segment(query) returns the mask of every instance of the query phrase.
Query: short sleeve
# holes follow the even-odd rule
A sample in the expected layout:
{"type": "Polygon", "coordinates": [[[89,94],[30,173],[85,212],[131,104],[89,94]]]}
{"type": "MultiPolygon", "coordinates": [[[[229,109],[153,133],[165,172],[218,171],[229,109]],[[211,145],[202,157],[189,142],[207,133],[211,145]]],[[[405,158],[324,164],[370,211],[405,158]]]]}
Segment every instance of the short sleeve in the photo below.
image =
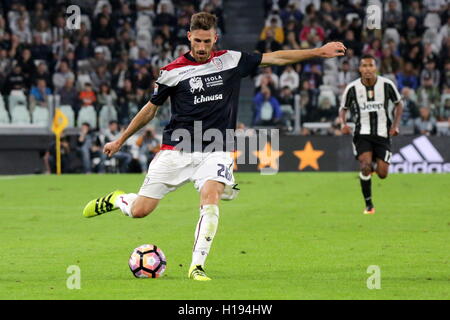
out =
{"type": "Polygon", "coordinates": [[[388,88],[389,96],[390,100],[394,103],[397,103],[401,101],[401,96],[398,90],[395,85],[391,82],[388,82],[388,88]]]}
{"type": "Polygon", "coordinates": [[[158,106],[162,105],[167,99],[170,95],[173,87],[169,85],[170,83],[170,77],[168,72],[166,71],[161,70],[159,78],[157,79],[155,84],[153,93],[150,102],[158,106]]]}
{"type": "Polygon", "coordinates": [[[354,93],[354,87],[353,85],[349,85],[345,88],[341,101],[340,109],[344,109],[346,110],[350,108],[352,103],[353,103],[354,93]]]}
{"type": "Polygon", "coordinates": [[[150,101],[153,104],[159,106],[163,105],[164,103],[170,95],[171,91],[171,87],[161,84],[156,83],[154,89],[153,94],[150,101]]]}
{"type": "Polygon", "coordinates": [[[260,53],[252,53],[250,54],[242,51],[241,56],[238,65],[238,69],[241,76],[242,77],[246,77],[249,75],[254,73],[261,63],[262,58],[262,54],[260,53]]]}

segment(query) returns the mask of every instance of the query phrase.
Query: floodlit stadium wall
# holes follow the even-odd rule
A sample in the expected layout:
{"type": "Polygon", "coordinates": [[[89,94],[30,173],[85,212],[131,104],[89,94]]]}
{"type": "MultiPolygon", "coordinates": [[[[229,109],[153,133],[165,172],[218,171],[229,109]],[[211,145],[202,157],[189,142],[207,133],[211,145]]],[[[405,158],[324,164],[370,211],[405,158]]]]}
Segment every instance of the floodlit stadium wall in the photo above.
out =
{"type": "MultiPolygon", "coordinates": [[[[352,139],[348,136],[335,137],[327,136],[281,136],[278,144],[270,140],[258,143],[256,149],[250,150],[250,143],[245,143],[245,151],[236,151],[235,172],[263,172],[269,174],[286,171],[294,172],[345,171],[358,171],[358,165],[353,155],[352,139]]],[[[393,139],[390,173],[441,173],[450,172],[450,137],[432,136],[400,136],[393,139]]],[[[42,155],[49,147],[54,137],[48,134],[36,134],[32,135],[23,134],[19,135],[0,135],[0,174],[30,174],[43,172],[43,162],[42,155]]]]}

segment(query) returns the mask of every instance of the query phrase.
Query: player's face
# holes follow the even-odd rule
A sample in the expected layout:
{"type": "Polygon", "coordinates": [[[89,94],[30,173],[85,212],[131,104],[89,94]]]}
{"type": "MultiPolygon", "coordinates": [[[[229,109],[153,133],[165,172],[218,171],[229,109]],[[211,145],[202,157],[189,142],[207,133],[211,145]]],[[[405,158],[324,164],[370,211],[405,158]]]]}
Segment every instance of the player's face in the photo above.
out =
{"type": "Polygon", "coordinates": [[[362,78],[367,79],[374,79],[376,78],[377,68],[376,63],[374,59],[366,58],[368,59],[362,59],[360,63],[359,70],[360,73],[362,78]]]}
{"type": "Polygon", "coordinates": [[[215,29],[211,28],[210,30],[195,30],[191,32],[188,32],[188,38],[191,44],[191,54],[197,62],[205,62],[210,56],[213,47],[217,40],[217,35],[215,29]]]}

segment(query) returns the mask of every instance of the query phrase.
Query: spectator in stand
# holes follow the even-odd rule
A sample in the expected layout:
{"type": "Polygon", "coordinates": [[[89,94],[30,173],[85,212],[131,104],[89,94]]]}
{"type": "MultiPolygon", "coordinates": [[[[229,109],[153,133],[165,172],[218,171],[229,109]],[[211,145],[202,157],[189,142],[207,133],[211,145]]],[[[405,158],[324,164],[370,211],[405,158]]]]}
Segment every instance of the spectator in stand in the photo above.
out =
{"type": "Polygon", "coordinates": [[[392,28],[399,29],[401,26],[402,18],[402,14],[400,9],[397,5],[397,1],[393,0],[388,1],[388,8],[386,12],[384,14],[383,25],[384,23],[385,28],[392,28]]]}
{"type": "Polygon", "coordinates": [[[85,35],[86,36],[83,36],[81,41],[77,46],[75,50],[75,56],[77,60],[86,60],[93,57],[94,55],[94,48],[90,39],[89,36],[85,35]]]}
{"type": "Polygon", "coordinates": [[[75,80],[75,76],[73,72],[69,69],[68,64],[66,61],[62,60],[59,65],[58,72],[54,73],[52,80],[53,81],[53,85],[56,91],[64,86],[65,83],[67,79],[70,79],[75,80]]]}
{"type": "Polygon", "coordinates": [[[13,67],[13,68],[12,72],[7,76],[5,83],[6,88],[5,92],[9,95],[10,94],[12,90],[19,90],[24,92],[25,88],[25,82],[26,80],[22,72],[21,66],[17,64],[13,67]]]}
{"type": "Polygon", "coordinates": [[[278,101],[272,94],[271,90],[267,86],[261,87],[261,92],[258,92],[254,98],[255,110],[253,120],[253,125],[272,125],[276,125],[280,123],[282,115],[280,105],[278,101]]]}
{"type": "Polygon", "coordinates": [[[401,66],[401,59],[392,54],[391,48],[387,45],[386,44],[383,48],[381,62],[380,73],[383,75],[392,75],[395,79],[395,74],[397,73],[401,66]]]}
{"type": "Polygon", "coordinates": [[[82,107],[87,106],[94,106],[96,102],[97,101],[95,92],[93,90],[91,83],[88,82],[84,84],[84,90],[81,91],[79,95],[79,100],[81,101],[82,107]]]}
{"type": "Polygon", "coordinates": [[[419,79],[415,70],[412,63],[410,62],[406,62],[404,66],[403,71],[401,71],[396,75],[398,89],[401,91],[404,87],[408,87],[414,90],[418,89],[419,83],[419,79]]]}
{"type": "Polygon", "coordinates": [[[301,22],[303,18],[303,14],[302,13],[297,7],[295,2],[292,2],[287,5],[287,7],[281,10],[280,14],[281,20],[282,18],[283,25],[287,25],[288,22],[293,21],[299,23],[301,22]]]}
{"type": "Polygon", "coordinates": [[[143,133],[136,142],[139,148],[139,161],[141,168],[141,173],[146,173],[148,170],[148,166],[160,149],[160,144],[159,140],[155,136],[154,131],[150,128],[146,128],[143,133]]]}
{"type": "Polygon", "coordinates": [[[435,60],[428,60],[425,65],[425,67],[422,71],[420,77],[420,83],[424,83],[426,78],[431,78],[431,79],[433,86],[435,86],[439,87],[440,79],[440,74],[439,70],[436,69],[436,64],[435,60]]]}
{"type": "Polygon", "coordinates": [[[321,27],[316,19],[311,19],[313,20],[307,21],[306,20],[305,24],[300,33],[299,38],[301,42],[307,42],[313,46],[313,47],[317,47],[321,45],[325,38],[325,32],[323,28],[321,27]]]}
{"type": "Polygon", "coordinates": [[[77,115],[80,107],[79,94],[75,87],[74,86],[74,80],[69,78],[65,81],[64,86],[57,91],[57,93],[60,97],[60,105],[70,105],[73,109],[77,115]]]}
{"type": "Polygon", "coordinates": [[[37,82],[36,86],[32,86],[30,93],[29,104],[29,108],[32,113],[34,109],[36,108],[34,107],[40,107],[49,108],[49,97],[52,93],[51,89],[47,86],[45,79],[38,79],[37,82]]]}
{"type": "Polygon", "coordinates": [[[112,106],[116,106],[117,104],[117,95],[115,91],[109,87],[108,82],[105,82],[100,85],[100,88],[97,99],[100,110],[104,105],[112,106]]]}
{"type": "Polygon", "coordinates": [[[357,78],[357,74],[354,72],[350,70],[350,65],[348,61],[344,60],[341,67],[339,72],[338,73],[338,78],[337,89],[338,87],[340,93],[342,94],[348,84],[357,78]]]}
{"type": "Polygon", "coordinates": [[[282,88],[287,86],[288,87],[293,91],[295,91],[299,86],[299,74],[294,70],[294,66],[290,65],[287,65],[285,69],[281,75],[279,81],[279,87],[282,88]]]}
{"type": "Polygon", "coordinates": [[[91,153],[93,148],[95,144],[96,136],[88,123],[83,123],[81,127],[80,132],[78,139],[78,148],[81,155],[82,162],[83,166],[83,172],[88,174],[92,173],[92,162],[91,153]]]}
{"type": "Polygon", "coordinates": [[[264,53],[276,51],[281,49],[281,45],[276,40],[275,42],[273,30],[268,28],[265,32],[265,39],[258,42],[256,46],[256,50],[260,53],[264,53]]]}
{"type": "Polygon", "coordinates": [[[420,116],[414,120],[414,133],[416,134],[427,135],[427,136],[432,135],[436,133],[436,120],[431,114],[431,110],[427,107],[421,107],[419,111],[420,111],[420,116]]]}
{"type": "MultiPolygon", "coordinates": [[[[124,173],[128,172],[130,164],[132,160],[132,156],[129,152],[125,150],[127,148],[123,148],[111,157],[115,159],[119,162],[119,172],[124,173]]],[[[114,120],[109,122],[108,127],[103,133],[105,137],[104,142],[105,144],[109,142],[113,141],[119,138],[121,134],[120,128],[118,122],[114,120]]],[[[99,166],[99,172],[105,172],[104,163],[107,158],[106,154],[101,153],[101,162],[99,166]]]]}
{"type": "Polygon", "coordinates": [[[401,121],[401,125],[404,126],[408,127],[413,128],[414,122],[414,121],[419,115],[419,111],[415,101],[414,102],[413,96],[413,92],[410,88],[406,87],[404,87],[401,91],[403,99],[403,111],[401,121]]]}
{"type": "Polygon", "coordinates": [[[98,23],[95,23],[92,33],[92,38],[100,45],[108,46],[112,46],[113,45],[115,41],[114,36],[115,38],[115,33],[110,21],[110,20],[107,16],[103,15],[99,15],[98,23]]]}
{"type": "Polygon", "coordinates": [[[277,90],[279,86],[279,77],[274,72],[273,74],[272,68],[271,66],[267,66],[262,69],[262,73],[258,75],[255,79],[255,87],[257,88],[261,88],[263,79],[266,79],[269,86],[270,85],[273,89],[277,90]]]}
{"type": "Polygon", "coordinates": [[[112,77],[108,70],[107,71],[107,66],[103,64],[96,66],[95,72],[91,72],[90,74],[90,78],[92,82],[93,89],[98,92],[100,89],[100,85],[103,83],[110,83],[112,77]]]}
{"type": "Polygon", "coordinates": [[[429,106],[433,110],[439,106],[440,102],[440,92],[438,87],[434,85],[431,75],[426,75],[423,80],[422,84],[417,91],[418,104],[424,106],[429,106]]]}
{"type": "Polygon", "coordinates": [[[42,42],[42,36],[39,34],[34,34],[33,39],[33,43],[30,49],[33,59],[46,61],[48,63],[51,61],[52,57],[52,51],[50,46],[42,42]]]}
{"type": "Polygon", "coordinates": [[[284,31],[282,27],[278,25],[278,23],[277,19],[273,18],[272,18],[269,25],[264,27],[260,34],[260,40],[266,40],[268,34],[265,32],[270,29],[271,30],[273,35],[273,39],[281,46],[284,42],[285,38],[284,31]]]}
{"type": "Polygon", "coordinates": [[[34,63],[32,58],[30,49],[27,48],[23,50],[21,55],[17,62],[21,67],[22,73],[25,79],[25,84],[27,88],[30,88],[31,84],[31,78],[34,74],[36,71],[36,67],[34,63]]]}

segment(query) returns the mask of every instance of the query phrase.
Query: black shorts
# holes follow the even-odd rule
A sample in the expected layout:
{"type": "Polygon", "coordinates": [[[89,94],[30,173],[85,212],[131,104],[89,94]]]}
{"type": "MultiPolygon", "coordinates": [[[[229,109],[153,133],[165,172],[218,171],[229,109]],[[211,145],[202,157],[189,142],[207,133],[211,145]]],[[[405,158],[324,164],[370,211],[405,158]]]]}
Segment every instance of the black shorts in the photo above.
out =
{"type": "Polygon", "coordinates": [[[391,150],[391,146],[390,139],[382,137],[369,135],[357,135],[359,136],[354,136],[353,141],[353,145],[354,153],[357,160],[360,155],[365,152],[372,152],[373,156],[372,160],[374,161],[378,158],[389,164],[392,155],[391,150]]]}

